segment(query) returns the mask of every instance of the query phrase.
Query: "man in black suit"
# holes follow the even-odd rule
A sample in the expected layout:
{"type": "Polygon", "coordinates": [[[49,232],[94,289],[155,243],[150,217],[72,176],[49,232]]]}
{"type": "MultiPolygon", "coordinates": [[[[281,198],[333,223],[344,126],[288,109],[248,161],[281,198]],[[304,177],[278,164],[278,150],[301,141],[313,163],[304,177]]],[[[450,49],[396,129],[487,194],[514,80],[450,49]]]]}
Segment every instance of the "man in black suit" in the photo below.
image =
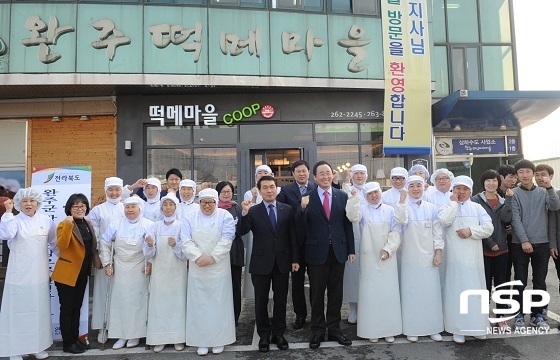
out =
{"type": "MultiPolygon", "coordinates": [[[[309,182],[310,169],[308,163],[304,160],[298,160],[292,164],[291,170],[295,182],[283,187],[277,197],[278,201],[289,204],[292,208],[295,217],[296,211],[300,205],[302,194],[309,192],[314,188],[314,184],[309,182]]],[[[299,271],[291,273],[292,281],[292,297],[294,313],[296,314],[296,319],[292,326],[295,330],[300,329],[305,325],[307,314],[307,306],[304,287],[306,266],[305,257],[305,247],[304,236],[298,237],[299,257],[299,271]]]]}
{"type": "Polygon", "coordinates": [[[288,343],[283,335],[286,328],[286,309],[290,270],[295,271],[299,270],[298,257],[298,250],[295,225],[291,206],[280,202],[276,201],[277,193],[276,179],[270,176],[262,176],[257,183],[257,187],[263,199],[261,203],[251,207],[251,200],[242,201],[241,233],[245,234],[252,230],[253,236],[253,245],[249,270],[255,291],[255,314],[257,329],[260,338],[259,345],[259,351],[268,352],[270,342],[276,343],[278,348],[282,350],[288,349],[288,343]],[[269,321],[268,310],[269,290],[272,282],[274,308],[272,322],[269,321]]]}
{"type": "Polygon", "coordinates": [[[309,345],[311,349],[317,349],[323,340],[327,328],[328,330],[328,340],[336,341],[343,345],[353,344],[341,331],[340,327],[343,292],[343,279],[346,260],[354,261],[355,257],[354,239],[352,225],[347,218],[345,209],[348,198],[345,192],[332,187],[333,174],[332,167],[325,161],[318,161],[313,168],[314,180],[318,187],[303,195],[296,216],[298,224],[298,232],[305,232],[306,258],[310,282],[311,304],[312,308],[311,317],[311,323],[312,337],[309,345]],[[324,297],[326,289],[328,293],[326,319],[324,309],[324,297]]]}

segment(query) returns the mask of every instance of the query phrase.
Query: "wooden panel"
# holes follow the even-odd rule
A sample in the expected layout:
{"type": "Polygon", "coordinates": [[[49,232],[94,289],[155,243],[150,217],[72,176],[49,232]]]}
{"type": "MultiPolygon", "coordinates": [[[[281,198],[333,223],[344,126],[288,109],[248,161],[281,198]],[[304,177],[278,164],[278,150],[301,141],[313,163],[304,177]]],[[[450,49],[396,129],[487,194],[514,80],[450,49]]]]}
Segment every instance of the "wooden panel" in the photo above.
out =
{"type": "Polygon", "coordinates": [[[62,117],[60,122],[52,122],[50,118],[29,118],[28,139],[28,184],[34,167],[84,166],[89,164],[92,168],[92,206],[103,202],[105,198],[104,191],[104,179],[116,175],[116,117],[110,116],[90,116],[90,121],[80,121],[78,117],[62,117]]]}

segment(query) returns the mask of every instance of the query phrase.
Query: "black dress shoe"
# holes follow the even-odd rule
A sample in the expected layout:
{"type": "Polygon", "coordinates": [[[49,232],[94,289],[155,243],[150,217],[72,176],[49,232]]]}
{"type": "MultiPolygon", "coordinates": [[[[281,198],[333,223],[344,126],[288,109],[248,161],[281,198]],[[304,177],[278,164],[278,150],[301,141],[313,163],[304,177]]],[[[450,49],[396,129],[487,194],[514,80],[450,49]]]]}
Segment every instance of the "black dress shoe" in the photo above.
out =
{"type": "Polygon", "coordinates": [[[303,317],[297,317],[293,324],[293,329],[296,330],[303,328],[306,322],[305,318],[303,317]]]}
{"type": "Polygon", "coordinates": [[[84,341],[81,340],[77,340],[76,343],[77,345],[85,350],[89,350],[90,349],[90,345],[84,341]]]}
{"type": "Polygon", "coordinates": [[[346,346],[350,346],[352,343],[352,341],[342,334],[338,334],[340,335],[329,335],[328,338],[329,341],[336,341],[340,344],[346,346]]]}
{"type": "Polygon", "coordinates": [[[271,341],[271,343],[273,343],[277,345],[278,349],[283,350],[287,350],[289,347],[287,340],[283,337],[285,336],[272,336],[271,341]]]}
{"type": "Polygon", "coordinates": [[[63,347],[63,352],[75,354],[80,354],[86,351],[87,350],[83,348],[78,345],[78,344],[75,343],[71,345],[66,347],[63,347]]]}
{"type": "Polygon", "coordinates": [[[268,352],[269,350],[269,345],[270,343],[268,339],[266,338],[261,338],[259,341],[259,351],[262,352],[268,352]]]}
{"type": "Polygon", "coordinates": [[[310,341],[309,345],[310,349],[315,349],[319,348],[321,343],[324,339],[324,337],[322,336],[317,335],[313,335],[310,341]]]}

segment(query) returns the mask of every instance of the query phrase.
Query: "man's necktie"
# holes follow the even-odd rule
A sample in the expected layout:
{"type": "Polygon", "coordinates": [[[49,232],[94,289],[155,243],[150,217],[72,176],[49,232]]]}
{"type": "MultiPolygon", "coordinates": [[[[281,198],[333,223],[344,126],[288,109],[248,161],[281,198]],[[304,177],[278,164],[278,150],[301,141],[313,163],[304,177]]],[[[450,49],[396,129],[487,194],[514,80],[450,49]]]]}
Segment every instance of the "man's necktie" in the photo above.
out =
{"type": "Polygon", "coordinates": [[[327,219],[330,219],[330,206],[329,195],[330,195],[326,190],[324,193],[323,208],[325,212],[327,219]]]}
{"type": "Polygon", "coordinates": [[[274,206],[275,205],[272,204],[268,205],[269,211],[269,217],[272,224],[273,231],[274,230],[275,230],[277,222],[276,221],[276,216],[274,210],[274,206]]]}

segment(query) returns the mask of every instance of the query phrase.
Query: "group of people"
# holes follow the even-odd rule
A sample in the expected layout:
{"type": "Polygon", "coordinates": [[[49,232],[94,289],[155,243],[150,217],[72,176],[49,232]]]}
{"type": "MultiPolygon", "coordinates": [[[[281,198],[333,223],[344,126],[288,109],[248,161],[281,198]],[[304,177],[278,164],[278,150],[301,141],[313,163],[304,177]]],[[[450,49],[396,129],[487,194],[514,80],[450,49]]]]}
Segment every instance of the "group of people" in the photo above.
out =
{"type": "MultiPolygon", "coordinates": [[[[489,290],[510,280],[512,265],[516,279],[523,283],[514,299],[521,305],[531,262],[534,289],[545,290],[549,256],[553,256],[559,276],[560,198],[550,182],[555,172],[547,165],[535,165],[527,160],[484,172],[480,180],[483,191],[473,197],[473,179],[440,168],[431,175],[423,165],[391,169],[391,189],[383,191],[378,182],[368,182],[367,167],[357,163],[344,173],[344,181],[340,186],[330,165],[320,160],[312,168],[302,159],[291,166],[294,182],[280,189],[270,167],[261,164],[255,171],[255,185],[239,204],[232,200],[235,186],[226,180],[197,193],[197,184],[173,168],[166,174],[167,190],[157,178],[142,179],[125,187],[121,178],[112,177],[105,179],[105,202],[92,208],[84,194],[73,194],[65,205],[66,218],[57,225],[39,211],[43,196],[33,188],[20,189],[13,200],[4,201],[6,212],[0,220],[0,239],[7,241],[11,250],[0,314],[0,355],[18,359],[29,353],[40,359],[48,356],[45,350],[52,344],[47,247],[59,256],[52,274],[60,299],[60,325],[65,353],[83,353],[89,346],[78,337],[80,310],[89,275],[95,268],[91,329],[99,329],[99,343],[116,338],[113,349],[138,346],[141,337],[158,353],[168,344],[181,352],[185,345],[197,347],[198,355],[220,354],[226,345],[234,343],[241,309],[243,267],[247,264],[245,286],[255,299],[255,318],[260,352],[268,352],[271,342],[283,351],[290,346],[284,336],[290,273],[296,330],[305,326],[308,314],[304,288],[306,271],[309,279],[311,349],[317,349],[325,339],[349,346],[353,343],[340,330],[342,302],[349,303],[350,312],[347,321],[357,325],[357,335],[376,343],[381,337],[390,344],[397,335],[404,334],[411,343],[426,335],[434,341],[442,341],[441,331],[452,333],[454,342],[464,344],[466,335],[486,340],[488,315],[482,312],[481,297],[468,297],[468,312],[460,311],[460,298],[464,290],[489,290]],[[274,304],[272,318],[267,314],[271,289],[274,304]],[[16,217],[11,213],[14,207],[20,212],[16,217]],[[246,245],[241,236],[248,234],[246,245]]],[[[531,309],[530,325],[547,328],[545,306],[531,309]]],[[[515,317],[515,326],[525,326],[523,312],[515,317]]],[[[507,328],[504,320],[498,326],[507,328]]]]}

